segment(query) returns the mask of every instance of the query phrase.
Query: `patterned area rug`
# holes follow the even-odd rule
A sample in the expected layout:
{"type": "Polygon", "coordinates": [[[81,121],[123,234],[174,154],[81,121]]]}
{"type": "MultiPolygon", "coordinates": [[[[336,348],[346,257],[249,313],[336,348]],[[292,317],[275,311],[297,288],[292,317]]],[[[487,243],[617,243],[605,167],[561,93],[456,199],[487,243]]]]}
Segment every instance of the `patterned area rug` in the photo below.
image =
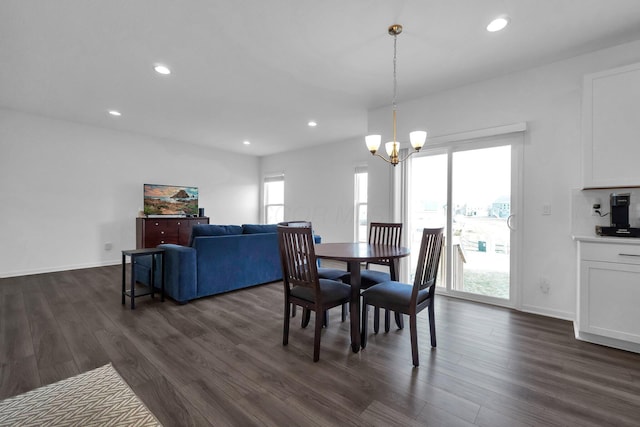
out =
{"type": "Polygon", "coordinates": [[[155,417],[144,405],[112,366],[110,363],[97,369],[0,401],[0,426],[157,426],[161,425],[155,417]]]}

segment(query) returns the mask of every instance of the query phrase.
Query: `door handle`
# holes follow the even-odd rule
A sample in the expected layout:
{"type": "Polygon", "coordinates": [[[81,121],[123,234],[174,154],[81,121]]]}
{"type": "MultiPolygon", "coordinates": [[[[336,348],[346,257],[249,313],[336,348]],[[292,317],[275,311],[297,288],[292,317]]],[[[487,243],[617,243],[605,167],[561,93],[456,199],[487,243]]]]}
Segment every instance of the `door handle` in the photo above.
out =
{"type": "Polygon", "coordinates": [[[507,218],[506,223],[507,227],[512,231],[515,231],[515,229],[512,224],[512,220],[515,216],[515,214],[510,214],[507,218]]]}
{"type": "Polygon", "coordinates": [[[640,257],[640,254],[633,254],[623,253],[619,253],[619,256],[636,257],[640,257]]]}

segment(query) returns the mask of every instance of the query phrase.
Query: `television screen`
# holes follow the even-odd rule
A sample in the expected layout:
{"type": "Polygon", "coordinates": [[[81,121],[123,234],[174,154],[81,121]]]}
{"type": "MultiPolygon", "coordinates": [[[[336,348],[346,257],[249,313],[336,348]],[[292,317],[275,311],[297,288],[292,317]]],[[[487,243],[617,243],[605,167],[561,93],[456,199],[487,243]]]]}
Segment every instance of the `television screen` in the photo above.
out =
{"type": "Polygon", "coordinates": [[[198,187],[192,187],[174,186],[166,185],[144,184],[144,213],[147,215],[198,215],[198,187]]]}

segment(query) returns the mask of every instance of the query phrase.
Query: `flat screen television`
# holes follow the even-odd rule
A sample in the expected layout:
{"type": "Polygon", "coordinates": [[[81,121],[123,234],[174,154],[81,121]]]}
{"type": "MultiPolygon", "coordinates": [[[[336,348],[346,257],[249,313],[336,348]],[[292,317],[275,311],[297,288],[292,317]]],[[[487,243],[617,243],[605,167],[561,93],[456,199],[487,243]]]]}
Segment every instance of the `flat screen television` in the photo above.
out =
{"type": "Polygon", "coordinates": [[[166,185],[144,184],[144,214],[152,216],[189,216],[198,214],[198,187],[190,187],[166,185]]]}

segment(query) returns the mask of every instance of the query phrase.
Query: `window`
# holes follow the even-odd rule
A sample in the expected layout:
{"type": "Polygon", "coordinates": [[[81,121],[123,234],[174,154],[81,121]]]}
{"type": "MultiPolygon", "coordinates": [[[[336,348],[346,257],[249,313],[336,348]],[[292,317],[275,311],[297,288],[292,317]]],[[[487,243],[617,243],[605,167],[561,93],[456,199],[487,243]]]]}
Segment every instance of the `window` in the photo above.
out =
{"type": "Polygon", "coordinates": [[[283,173],[278,175],[266,176],[264,179],[264,219],[266,224],[273,224],[283,221],[284,217],[284,177],[283,173]]]}
{"type": "Polygon", "coordinates": [[[355,228],[355,240],[359,242],[367,242],[368,237],[367,232],[368,226],[367,211],[368,172],[366,166],[356,167],[355,172],[355,228]]]}

